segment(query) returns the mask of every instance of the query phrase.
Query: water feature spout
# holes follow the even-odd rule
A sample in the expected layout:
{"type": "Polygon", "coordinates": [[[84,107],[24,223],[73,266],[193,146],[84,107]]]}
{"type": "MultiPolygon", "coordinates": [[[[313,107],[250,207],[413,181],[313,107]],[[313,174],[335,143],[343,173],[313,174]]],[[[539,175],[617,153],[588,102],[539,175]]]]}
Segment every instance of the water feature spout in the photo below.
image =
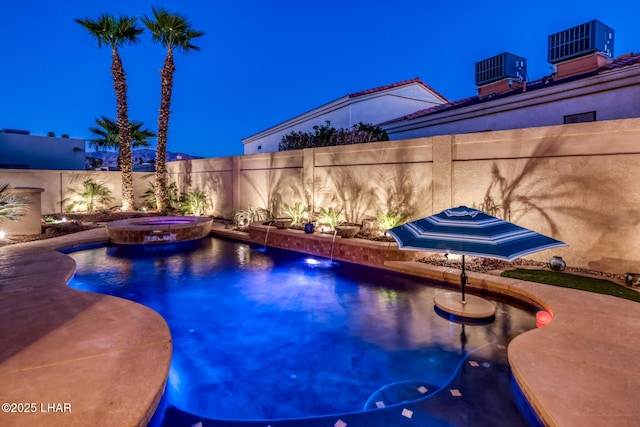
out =
{"type": "Polygon", "coordinates": [[[334,229],[334,233],[333,236],[331,249],[330,256],[330,261],[332,264],[333,260],[333,256],[335,241],[338,229],[334,229]]]}
{"type": "Polygon", "coordinates": [[[275,221],[270,221],[267,225],[267,230],[266,234],[263,248],[263,252],[267,250],[266,249],[268,237],[269,232],[270,228],[274,222],[275,221]]]}

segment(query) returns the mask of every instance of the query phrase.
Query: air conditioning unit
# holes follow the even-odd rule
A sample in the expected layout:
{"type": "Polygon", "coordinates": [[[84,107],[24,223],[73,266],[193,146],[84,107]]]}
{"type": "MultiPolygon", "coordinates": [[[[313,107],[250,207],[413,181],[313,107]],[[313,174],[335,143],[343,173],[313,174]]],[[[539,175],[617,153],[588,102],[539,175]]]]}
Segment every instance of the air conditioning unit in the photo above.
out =
{"type": "Polygon", "coordinates": [[[574,58],[583,56],[598,52],[602,53],[609,59],[613,58],[614,36],[614,30],[597,20],[594,20],[577,26],[548,36],[548,62],[554,64],[574,58]]]}
{"type": "Polygon", "coordinates": [[[519,79],[523,81],[526,80],[526,59],[508,52],[503,53],[495,56],[475,63],[475,85],[481,86],[507,78],[519,79]]]}

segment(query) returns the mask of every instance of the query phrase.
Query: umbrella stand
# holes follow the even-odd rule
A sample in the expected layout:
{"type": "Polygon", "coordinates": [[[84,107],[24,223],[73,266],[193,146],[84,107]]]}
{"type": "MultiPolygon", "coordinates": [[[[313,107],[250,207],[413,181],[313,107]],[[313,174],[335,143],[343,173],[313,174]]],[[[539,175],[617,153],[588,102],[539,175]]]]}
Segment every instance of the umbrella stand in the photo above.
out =
{"type": "Polygon", "coordinates": [[[461,283],[462,287],[462,304],[466,304],[465,293],[465,289],[468,278],[465,272],[465,256],[463,253],[462,258],[462,272],[460,276],[461,283]]]}

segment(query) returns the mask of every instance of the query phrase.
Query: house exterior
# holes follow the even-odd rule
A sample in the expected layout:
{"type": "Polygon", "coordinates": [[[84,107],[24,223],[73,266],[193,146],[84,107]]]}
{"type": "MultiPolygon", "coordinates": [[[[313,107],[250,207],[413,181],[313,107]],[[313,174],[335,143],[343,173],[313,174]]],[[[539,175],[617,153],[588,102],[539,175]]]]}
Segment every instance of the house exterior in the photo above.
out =
{"type": "Polygon", "coordinates": [[[374,124],[382,122],[417,111],[446,103],[447,99],[419,79],[415,78],[385,86],[349,94],[263,131],[243,139],[244,149],[244,154],[251,154],[278,151],[280,142],[283,136],[293,132],[307,132],[312,131],[314,125],[324,125],[328,120],[334,128],[350,128],[360,122],[374,124]]]}
{"type": "Polygon", "coordinates": [[[598,21],[594,20],[548,36],[548,60],[554,70],[552,74],[531,82],[526,81],[526,58],[506,52],[475,64],[477,96],[449,102],[429,86],[417,79],[346,96],[243,140],[246,154],[275,151],[282,136],[293,131],[310,131],[313,126],[331,120],[333,127],[348,127],[360,121],[383,127],[391,140],[399,140],[435,136],[518,129],[595,121],[615,120],[640,117],[640,53],[629,53],[613,58],[614,30],[598,21]],[[419,102],[431,104],[411,111],[411,107],[418,104],[419,95],[428,97],[419,102]],[[382,118],[400,109],[405,111],[392,118],[382,118]],[[413,93],[413,102],[406,101],[405,97],[408,92],[413,93]]]}
{"type": "Polygon", "coordinates": [[[479,95],[421,110],[379,124],[388,134],[390,139],[395,140],[442,135],[504,130],[557,125],[568,123],[622,119],[640,117],[640,54],[627,54],[610,61],[603,61],[602,55],[595,54],[590,56],[571,60],[558,65],[556,73],[533,82],[513,85],[505,91],[500,90],[500,81],[493,84],[496,91],[486,95],[487,88],[479,88],[479,95]]]}
{"type": "Polygon", "coordinates": [[[85,170],[85,141],[81,139],[30,135],[29,131],[22,131],[3,129],[0,133],[0,168],[11,169],[34,169],[57,170],[85,170]]]}

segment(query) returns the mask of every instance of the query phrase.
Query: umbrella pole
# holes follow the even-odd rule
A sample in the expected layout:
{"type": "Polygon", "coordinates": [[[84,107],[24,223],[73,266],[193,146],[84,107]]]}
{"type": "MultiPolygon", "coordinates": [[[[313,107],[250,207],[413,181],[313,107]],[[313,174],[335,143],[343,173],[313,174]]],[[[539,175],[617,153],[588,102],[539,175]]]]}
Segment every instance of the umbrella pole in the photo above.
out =
{"type": "Polygon", "coordinates": [[[467,281],[467,276],[465,272],[465,256],[463,253],[462,258],[462,272],[460,277],[462,288],[462,304],[466,304],[465,295],[465,289],[467,281]]]}

